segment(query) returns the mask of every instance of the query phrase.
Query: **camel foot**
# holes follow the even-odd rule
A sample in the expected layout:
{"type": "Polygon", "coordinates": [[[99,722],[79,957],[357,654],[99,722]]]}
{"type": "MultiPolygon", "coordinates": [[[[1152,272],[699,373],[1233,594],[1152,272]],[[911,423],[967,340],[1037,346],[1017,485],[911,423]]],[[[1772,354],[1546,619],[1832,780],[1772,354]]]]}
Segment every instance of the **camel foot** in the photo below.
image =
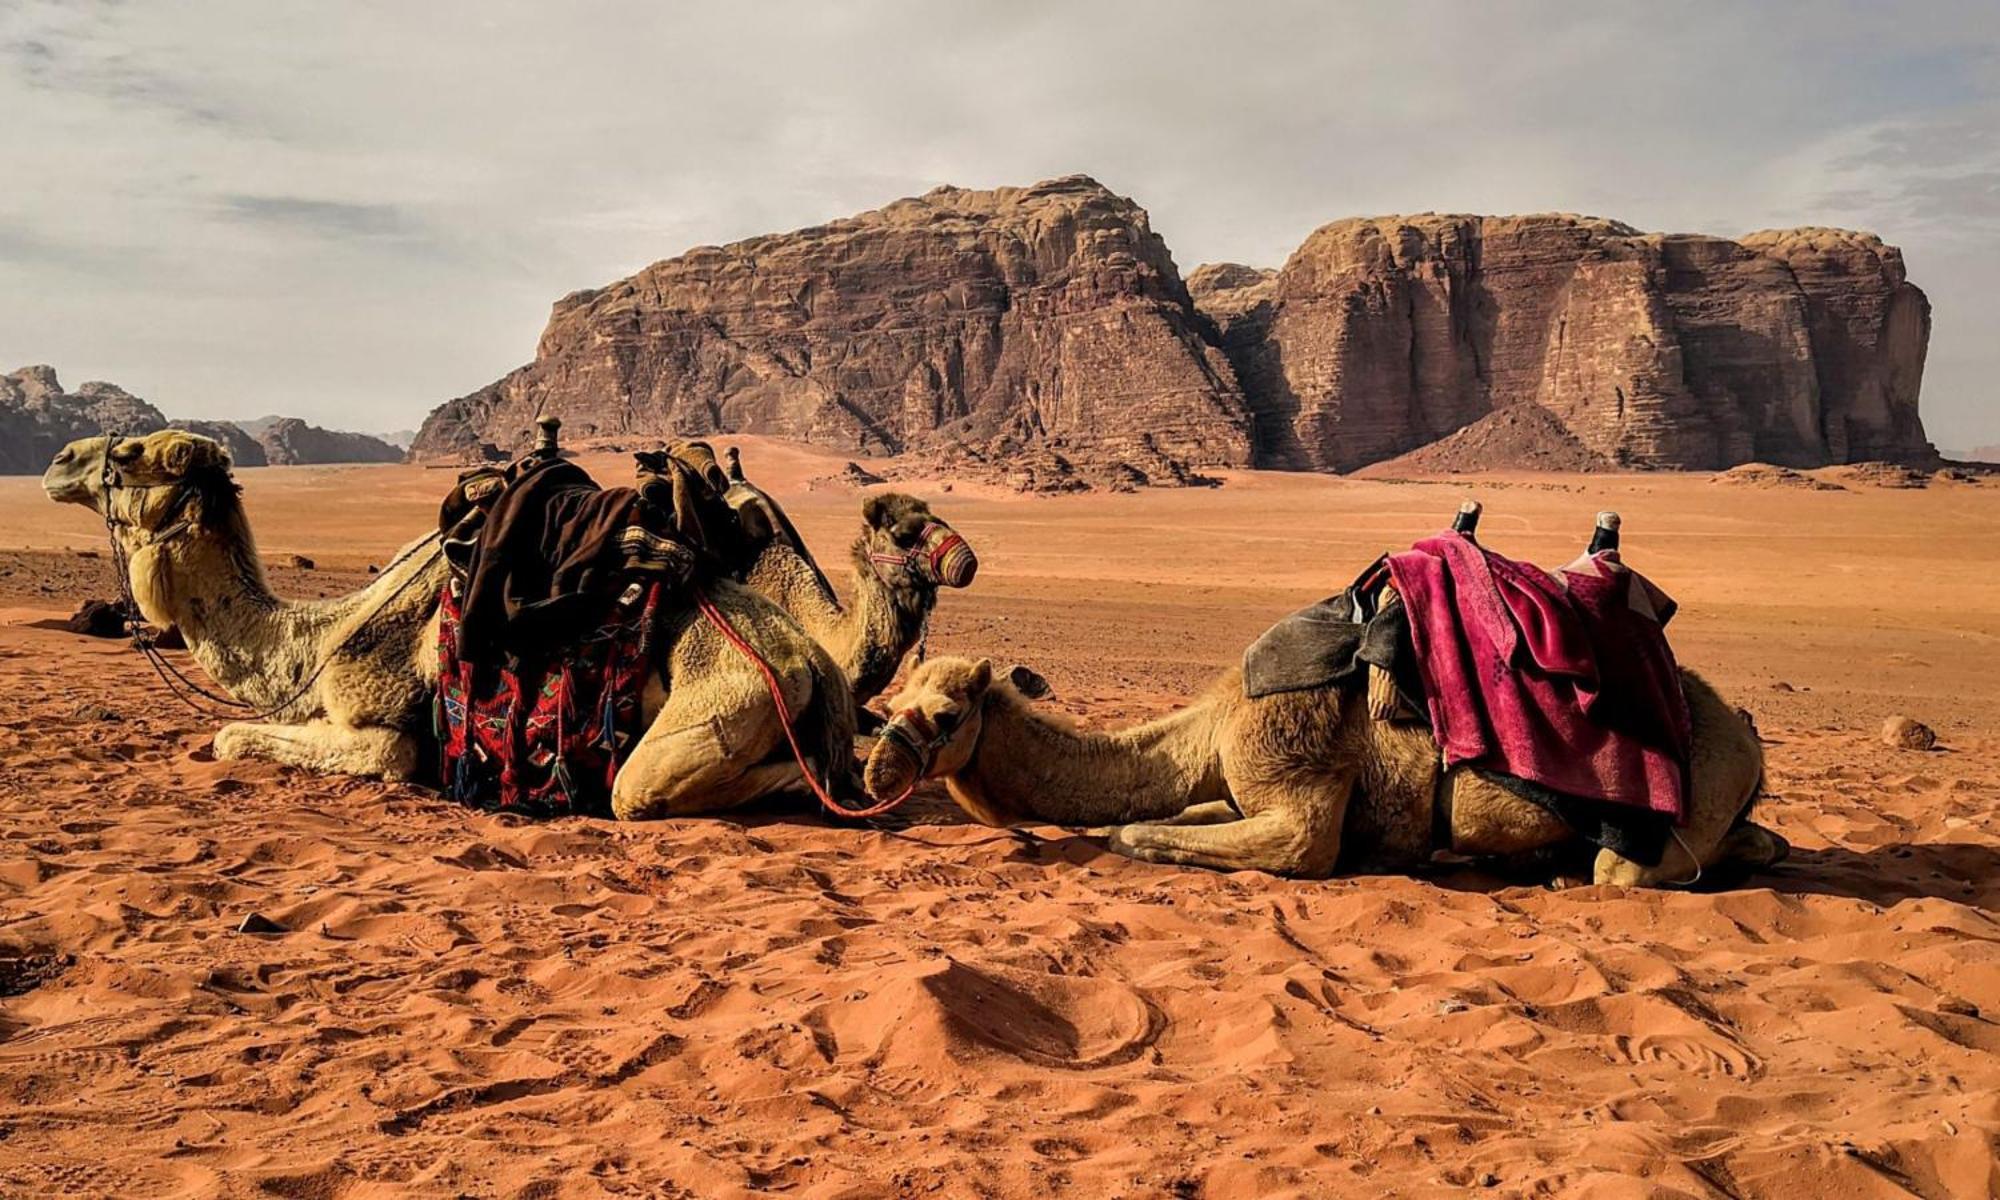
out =
{"type": "Polygon", "coordinates": [[[320,720],[299,725],[241,722],[225,725],[214,735],[213,746],[218,760],[264,759],[321,773],[374,777],[395,783],[415,778],[419,752],[416,740],[400,731],[383,726],[351,727],[320,720]]]}
{"type": "Polygon", "coordinates": [[[1789,857],[1791,846],[1785,838],[1766,828],[1747,820],[1729,833],[1718,849],[1718,861],[1749,871],[1765,870],[1782,862],[1789,857]]]}
{"type": "Polygon", "coordinates": [[[1310,855],[1306,833],[1279,813],[1265,812],[1249,817],[1212,824],[1137,823],[1118,827],[1107,838],[1106,847],[1119,855],[1143,861],[1207,867],[1224,870],[1259,870],[1296,877],[1322,877],[1330,872],[1334,853],[1310,855]]]}

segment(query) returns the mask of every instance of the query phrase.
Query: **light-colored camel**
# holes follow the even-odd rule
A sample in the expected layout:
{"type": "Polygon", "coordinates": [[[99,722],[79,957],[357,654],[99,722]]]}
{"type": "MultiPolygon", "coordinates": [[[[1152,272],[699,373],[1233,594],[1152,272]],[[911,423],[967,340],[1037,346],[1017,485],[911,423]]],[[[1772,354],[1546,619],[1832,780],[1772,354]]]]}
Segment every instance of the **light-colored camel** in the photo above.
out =
{"type": "MultiPolygon", "coordinates": [[[[225,450],[209,439],[171,429],[142,438],[76,440],[58,454],[42,480],[49,497],[107,513],[130,564],[130,583],[143,617],[159,626],[179,626],[195,659],[233,697],[269,713],[264,719],[226,724],[214,739],[218,756],[265,758],[314,770],[400,779],[413,775],[428,727],[437,671],[438,600],[447,568],[420,542],[407,547],[401,561],[360,592],[320,602],[280,600],[268,587],[225,450]]],[[[656,672],[645,687],[644,734],[617,775],[611,803],[616,816],[628,819],[719,811],[802,782],[774,702],[759,671],[700,616],[688,612],[660,632],[667,682],[656,672]]],[[[847,766],[853,734],[853,704],[839,667],[782,610],[747,588],[719,579],[708,590],[715,607],[772,668],[815,773],[847,766]]]]}
{"type": "MultiPolygon", "coordinates": [[[[866,766],[866,787],[877,798],[901,794],[918,777],[942,777],[953,799],[973,818],[995,826],[1031,822],[1080,827],[1116,826],[1107,844],[1119,854],[1154,861],[1322,878],[1341,866],[1404,871],[1431,858],[1438,756],[1427,728],[1372,718],[1363,689],[1328,689],[1246,698],[1239,670],[1226,672],[1189,706],[1158,720],[1113,733],[1084,731],[1031,705],[1049,689],[1042,677],[1021,666],[996,679],[990,661],[939,657],[917,669],[892,704],[896,714],[866,766]]],[[[1748,723],[1695,674],[1682,672],[1693,719],[1690,813],[1658,867],[1646,867],[1603,849],[1593,872],[1599,883],[1659,885],[1685,882],[1722,860],[1756,868],[1783,857],[1783,840],[1746,820],[1762,774],[1762,751],[1748,723]]],[[[1468,770],[1455,768],[1446,776],[1451,851],[1465,856],[1517,856],[1577,840],[1555,815],[1468,770]]]]}
{"type": "Polygon", "coordinates": [[[849,680],[857,706],[876,696],[893,680],[905,657],[920,641],[941,587],[961,588],[971,584],[978,562],[963,538],[933,514],[925,501],[905,494],[889,493],[867,497],[862,506],[863,527],[851,548],[855,597],[851,605],[842,606],[815,565],[797,552],[785,537],[769,537],[745,576],[749,586],[780,605],[839,663],[849,680]]]}

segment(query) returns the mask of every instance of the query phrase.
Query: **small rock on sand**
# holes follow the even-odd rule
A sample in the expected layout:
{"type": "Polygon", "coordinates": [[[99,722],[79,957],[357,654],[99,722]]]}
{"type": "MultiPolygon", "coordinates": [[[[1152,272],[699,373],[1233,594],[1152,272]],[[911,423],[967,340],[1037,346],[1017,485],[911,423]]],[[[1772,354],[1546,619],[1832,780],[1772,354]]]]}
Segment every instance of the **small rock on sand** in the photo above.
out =
{"type": "Polygon", "coordinates": [[[67,622],[66,627],[69,631],[90,636],[111,638],[124,636],[128,632],[122,605],[98,600],[90,600],[85,602],[67,622]]]}
{"type": "Polygon", "coordinates": [[[1937,740],[1935,732],[1929,727],[1907,716],[1897,715],[1888,718],[1883,725],[1881,736],[1884,743],[1895,748],[1925,751],[1935,748],[1937,740]]]}

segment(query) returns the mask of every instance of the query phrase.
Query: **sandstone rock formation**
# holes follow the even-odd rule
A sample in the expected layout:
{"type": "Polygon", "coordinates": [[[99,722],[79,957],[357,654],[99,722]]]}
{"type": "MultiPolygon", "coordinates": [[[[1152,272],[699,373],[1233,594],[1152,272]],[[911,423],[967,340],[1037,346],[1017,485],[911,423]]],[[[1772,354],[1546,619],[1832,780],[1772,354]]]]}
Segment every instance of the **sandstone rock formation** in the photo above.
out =
{"type": "Polygon", "coordinates": [[[404,461],[404,451],[371,435],[326,430],[296,418],[281,418],[267,425],[258,438],[271,466],[354,463],[392,463],[404,461]]]}
{"type": "Polygon", "coordinates": [[[108,382],[86,382],[73,393],[64,392],[53,367],[38,364],[0,376],[0,474],[42,474],[52,456],[71,440],[110,432],[137,436],[172,426],[208,436],[224,444],[238,467],[255,467],[275,463],[401,462],[403,452],[373,437],[320,430],[294,418],[265,418],[260,439],[233,422],[202,420],[169,420],[155,406],[108,382]]]}
{"type": "Polygon", "coordinates": [[[41,474],[55,453],[73,439],[111,431],[133,434],[153,433],[166,425],[166,417],[150,404],[107,382],[86,382],[74,393],[64,392],[53,367],[36,364],[0,376],[0,474],[41,474]]]}
{"type": "Polygon", "coordinates": [[[1190,275],[1190,290],[1232,363],[1253,414],[1256,461],[1267,467],[1348,470],[1406,452],[1498,411],[1529,403],[1545,408],[1588,451],[1622,465],[1712,469],[1753,460],[1808,467],[1863,458],[1932,461],[1916,407],[1929,323],[1927,300],[1905,277],[1900,253],[1871,235],[1816,229],[1760,233],[1736,242],[1710,236],[1645,234],[1617,222],[1565,215],[1496,217],[1429,214],[1339,221],[1315,231],[1277,273],[1218,263],[1190,275]]]}
{"type": "Polygon", "coordinates": [[[979,192],[948,187],[827,225],[688,252],[605,287],[574,293],[557,303],[532,364],[431,414],[412,449],[416,456],[471,454],[483,442],[522,447],[538,412],[564,418],[566,439],[741,432],[777,434],[857,452],[963,454],[1000,461],[1032,456],[1082,475],[1122,468],[1165,483],[1191,465],[1248,466],[1250,445],[1245,404],[1227,360],[1207,338],[1168,250],[1138,206],[1082,176],[979,192]]]}
{"type": "Polygon", "coordinates": [[[269,465],[269,460],[264,446],[245,429],[233,422],[204,420],[172,420],[170,426],[205,436],[222,443],[229,452],[234,465],[238,467],[259,467],[269,465]]]}

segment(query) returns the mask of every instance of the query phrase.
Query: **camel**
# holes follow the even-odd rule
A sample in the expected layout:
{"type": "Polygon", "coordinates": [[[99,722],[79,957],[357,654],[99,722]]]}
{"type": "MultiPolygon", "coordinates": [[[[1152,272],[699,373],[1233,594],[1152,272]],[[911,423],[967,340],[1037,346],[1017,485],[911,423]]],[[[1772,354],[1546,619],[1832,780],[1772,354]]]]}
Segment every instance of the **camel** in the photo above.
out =
{"type": "Polygon", "coordinates": [[[897,674],[905,657],[922,639],[940,587],[963,588],[971,583],[978,561],[957,532],[933,514],[925,501],[905,494],[888,493],[867,497],[862,506],[863,527],[851,549],[856,599],[843,608],[815,564],[783,537],[770,538],[748,568],[746,583],[788,612],[843,668],[858,706],[880,694],[897,674]]]}
{"type": "MultiPolygon", "coordinates": [[[[1438,753],[1427,728],[1371,717],[1365,688],[1311,690],[1247,699],[1239,669],[1227,671],[1187,708],[1118,733],[1090,732],[1032,707],[1050,689],[1041,675],[1018,665],[996,679],[991,661],[941,656],[918,668],[891,704],[895,714],[865,768],[865,786],[876,798],[902,794],[922,778],[942,778],[955,802],[974,819],[993,826],[1039,823],[1087,828],[1112,826],[1106,845],[1117,853],[1142,860],[1320,878],[1342,866],[1404,871],[1431,858],[1438,753]]],[[[1655,886],[1693,882],[1700,870],[1725,862],[1752,869],[1776,863],[1787,850],[1781,838],[1746,819],[1762,777],[1762,751],[1750,725],[1698,676],[1684,669],[1681,677],[1694,719],[1690,812],[1658,866],[1648,867],[1602,849],[1593,866],[1595,882],[1655,886]]],[[[1467,769],[1453,768],[1442,781],[1449,803],[1449,851],[1462,856],[1509,858],[1578,842],[1573,832],[1553,814],[1467,769]]]]}
{"type": "MultiPolygon", "coordinates": [[[[57,455],[42,480],[49,497],[103,513],[129,562],[129,584],[142,615],[157,626],[179,626],[196,661],[232,696],[260,711],[260,720],[225,724],[214,739],[219,758],[265,758],[314,770],[401,780],[413,777],[428,727],[437,671],[438,600],[447,571],[441,557],[415,541],[366,589],[327,601],[293,602],[274,596],[266,581],[226,450],[210,439],[172,429],[140,438],[96,437],[73,441],[57,455]]],[[[613,782],[612,811],[621,819],[691,815],[724,810],[802,782],[775,702],[759,670],[698,614],[689,611],[660,632],[665,678],[657,671],[646,685],[643,710],[647,728],[613,782]]],[[[840,667],[777,606],[748,588],[720,578],[707,585],[712,604],[772,668],[787,708],[798,717],[808,762],[819,775],[850,760],[854,706],[840,667]]]]}

